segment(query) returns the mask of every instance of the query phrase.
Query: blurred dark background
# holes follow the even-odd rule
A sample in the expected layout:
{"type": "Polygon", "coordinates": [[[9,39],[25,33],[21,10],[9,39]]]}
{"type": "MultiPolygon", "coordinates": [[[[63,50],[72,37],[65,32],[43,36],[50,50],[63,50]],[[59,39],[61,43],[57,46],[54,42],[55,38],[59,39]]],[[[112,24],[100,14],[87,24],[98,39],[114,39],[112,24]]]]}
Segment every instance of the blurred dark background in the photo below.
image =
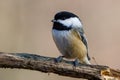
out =
{"type": "MultiPolygon", "coordinates": [[[[52,25],[51,21],[56,13],[64,10],[69,11],[74,13],[80,17],[83,23],[86,34],[88,39],[89,45],[89,53],[91,57],[94,57],[98,64],[102,65],[106,65],[116,69],[120,69],[120,62],[119,64],[120,58],[120,30],[120,0],[80,0],[76,1],[64,0],[0,0],[0,52],[24,52],[37,54],[45,56],[49,56],[56,57],[60,55],[60,54],[55,45],[53,41],[51,33],[52,25]]],[[[12,69],[0,69],[0,80],[34,80],[32,79],[39,80],[67,80],[65,79],[74,80],[79,80],[79,79],[64,77],[53,74],[48,75],[48,74],[43,73],[35,71],[26,70],[12,69]]],[[[95,64],[94,60],[92,58],[90,63],[95,64]]]]}

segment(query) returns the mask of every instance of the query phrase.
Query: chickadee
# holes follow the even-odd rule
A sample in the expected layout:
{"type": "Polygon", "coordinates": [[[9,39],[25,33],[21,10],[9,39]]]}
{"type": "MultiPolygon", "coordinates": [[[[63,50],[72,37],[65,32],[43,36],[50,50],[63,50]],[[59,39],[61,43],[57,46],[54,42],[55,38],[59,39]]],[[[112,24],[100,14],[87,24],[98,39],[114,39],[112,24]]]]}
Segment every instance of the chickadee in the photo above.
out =
{"type": "Polygon", "coordinates": [[[60,12],[59,12],[54,16],[54,20],[52,20],[53,24],[52,33],[54,41],[55,42],[57,47],[64,57],[68,59],[73,59],[77,60],[77,59],[81,62],[79,63],[90,64],[89,59],[90,61],[90,57],[88,55],[88,46],[86,37],[84,33],[83,26],[81,22],[81,21],[78,16],[70,12],[64,11],[60,12]]]}

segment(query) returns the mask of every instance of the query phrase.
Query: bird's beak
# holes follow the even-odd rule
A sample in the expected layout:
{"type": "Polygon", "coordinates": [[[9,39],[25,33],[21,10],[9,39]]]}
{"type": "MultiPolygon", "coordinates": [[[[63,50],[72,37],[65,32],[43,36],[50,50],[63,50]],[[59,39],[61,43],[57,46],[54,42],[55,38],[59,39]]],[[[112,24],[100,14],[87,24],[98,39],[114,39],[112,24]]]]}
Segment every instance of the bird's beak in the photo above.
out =
{"type": "Polygon", "coordinates": [[[57,22],[57,21],[53,19],[53,20],[50,21],[52,22],[57,22]]]}

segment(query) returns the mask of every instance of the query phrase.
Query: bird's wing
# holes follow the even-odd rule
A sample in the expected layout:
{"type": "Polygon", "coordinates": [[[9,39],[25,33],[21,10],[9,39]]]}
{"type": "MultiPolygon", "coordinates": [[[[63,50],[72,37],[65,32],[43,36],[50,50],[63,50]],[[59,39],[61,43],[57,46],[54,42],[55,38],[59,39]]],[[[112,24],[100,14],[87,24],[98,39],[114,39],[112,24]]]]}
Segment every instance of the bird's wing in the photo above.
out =
{"type": "Polygon", "coordinates": [[[90,59],[90,58],[88,54],[88,44],[86,36],[85,36],[83,28],[80,28],[76,29],[76,30],[80,37],[85,46],[86,46],[87,50],[87,55],[89,61],[90,59]]]}

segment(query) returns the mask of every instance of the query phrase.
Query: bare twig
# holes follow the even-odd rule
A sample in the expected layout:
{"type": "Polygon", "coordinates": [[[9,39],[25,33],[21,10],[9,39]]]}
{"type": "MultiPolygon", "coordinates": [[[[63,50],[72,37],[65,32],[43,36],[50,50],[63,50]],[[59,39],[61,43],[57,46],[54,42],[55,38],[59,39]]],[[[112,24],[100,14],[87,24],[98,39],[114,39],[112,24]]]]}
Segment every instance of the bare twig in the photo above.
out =
{"type": "MultiPolygon", "coordinates": [[[[8,53],[0,52],[0,67],[3,68],[16,68],[27,69],[41,71],[47,73],[54,73],[65,76],[80,78],[83,78],[91,80],[99,80],[103,79],[104,72],[105,74],[106,72],[110,73],[109,68],[110,67],[99,65],[92,65],[78,64],[80,65],[76,67],[74,66],[73,66],[71,61],[67,61],[63,60],[62,62],[58,63],[54,62],[54,60],[55,58],[50,57],[46,57],[33,54],[23,53],[8,53]]],[[[119,75],[118,72],[117,75],[119,75]]],[[[109,76],[111,76],[110,74],[109,76]]]]}

